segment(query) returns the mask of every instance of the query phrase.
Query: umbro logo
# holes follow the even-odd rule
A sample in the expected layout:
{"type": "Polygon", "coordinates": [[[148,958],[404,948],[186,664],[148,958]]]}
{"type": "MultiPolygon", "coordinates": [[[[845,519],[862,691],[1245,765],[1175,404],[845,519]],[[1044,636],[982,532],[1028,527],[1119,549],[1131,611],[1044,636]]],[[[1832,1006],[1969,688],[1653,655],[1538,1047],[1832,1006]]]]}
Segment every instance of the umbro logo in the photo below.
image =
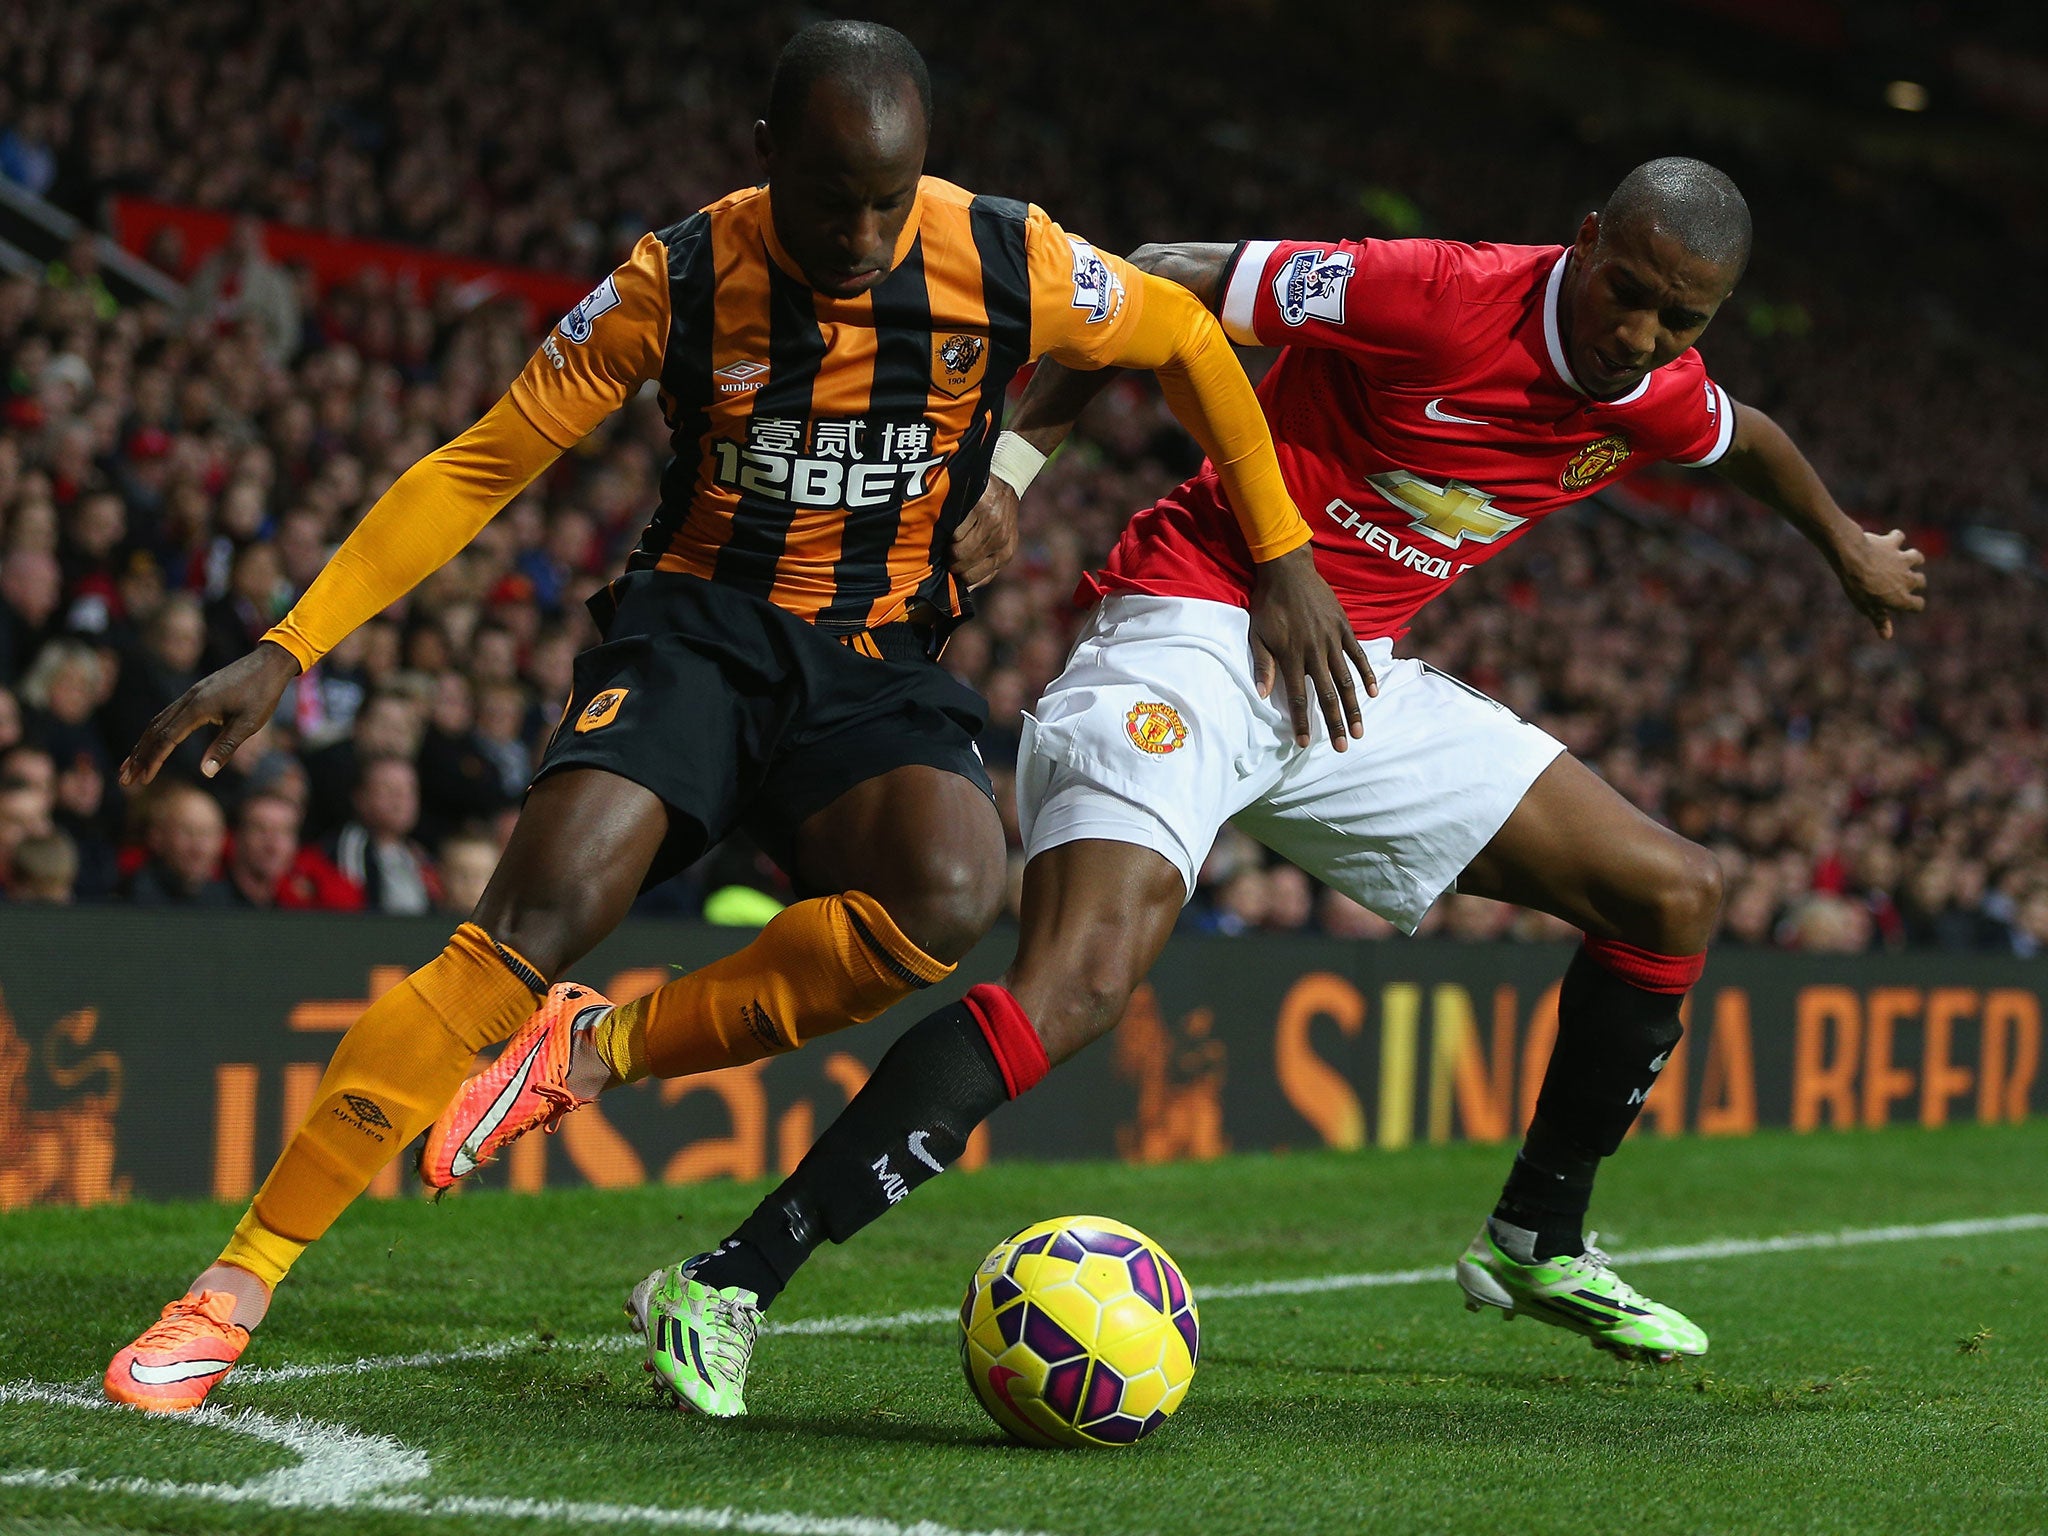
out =
{"type": "Polygon", "coordinates": [[[767,382],[766,377],[770,370],[768,365],[758,361],[742,359],[713,371],[713,377],[719,381],[718,388],[721,393],[741,393],[759,389],[767,382]]]}
{"type": "Polygon", "coordinates": [[[381,1131],[393,1129],[391,1123],[379,1105],[369,1098],[355,1094],[342,1094],[342,1103],[334,1106],[333,1114],[381,1143],[386,1139],[381,1131]]]}
{"type": "Polygon", "coordinates": [[[789,1048],[781,1036],[772,1018],[758,1000],[753,1000],[741,1006],[741,1019],[747,1029],[764,1048],[771,1053],[783,1051],[789,1048]]]}

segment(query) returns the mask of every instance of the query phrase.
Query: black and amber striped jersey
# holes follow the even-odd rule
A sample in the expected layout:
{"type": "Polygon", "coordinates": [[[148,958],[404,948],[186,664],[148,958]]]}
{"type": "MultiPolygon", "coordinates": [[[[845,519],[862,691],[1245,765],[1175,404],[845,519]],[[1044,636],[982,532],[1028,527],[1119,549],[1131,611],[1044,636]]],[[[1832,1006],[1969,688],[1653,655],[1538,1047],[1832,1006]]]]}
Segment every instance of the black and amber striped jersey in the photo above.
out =
{"type": "Polygon", "coordinates": [[[889,271],[869,292],[841,300],[812,290],[776,238],[768,186],[741,191],[640,242],[633,255],[553,330],[513,386],[510,398],[550,442],[569,447],[649,381],[656,381],[676,455],[663,478],[660,503],[630,564],[697,575],[748,592],[832,632],[851,633],[898,620],[919,603],[944,616],[960,612],[963,599],[945,570],[949,536],[983,492],[1008,382],[1020,367],[1043,354],[1090,369],[1123,360],[1139,324],[1144,280],[1120,260],[1065,232],[1037,206],[974,194],[927,176],[889,271]]]}

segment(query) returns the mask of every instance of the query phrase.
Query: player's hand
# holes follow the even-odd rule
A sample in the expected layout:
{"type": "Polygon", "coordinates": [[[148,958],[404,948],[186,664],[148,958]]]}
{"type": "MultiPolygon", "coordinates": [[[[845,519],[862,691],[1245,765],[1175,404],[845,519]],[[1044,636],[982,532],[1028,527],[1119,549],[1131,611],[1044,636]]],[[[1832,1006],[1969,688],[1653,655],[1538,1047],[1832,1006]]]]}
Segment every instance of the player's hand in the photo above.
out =
{"type": "Polygon", "coordinates": [[[970,590],[980,587],[993,578],[1015,554],[1018,543],[1018,495],[999,475],[990,475],[985,492],[952,535],[950,561],[954,574],[970,590]]]}
{"type": "Polygon", "coordinates": [[[245,656],[200,680],[150,722],[118,775],[123,786],[150,783],[170,753],[202,724],[219,724],[222,728],[202,760],[202,773],[209,778],[216,775],[239,745],[269,720],[286,686],[299,675],[298,662],[289,652],[266,640],[245,656]]]}
{"type": "Polygon", "coordinates": [[[1377,696],[1377,679],[1334,594],[1315,568],[1310,546],[1304,545],[1287,554],[1256,565],[1250,609],[1256,686],[1261,697],[1271,697],[1276,680],[1284,685],[1297,746],[1306,747],[1311,739],[1309,689],[1312,684],[1336,751],[1346,751],[1346,737],[1363,737],[1363,722],[1352,673],[1354,666],[1369,696],[1377,696]]]}
{"type": "Polygon", "coordinates": [[[1871,621],[1881,638],[1893,638],[1893,613],[1920,612],[1925,606],[1924,554],[1906,543],[1904,531],[1895,528],[1884,535],[1863,531],[1859,543],[1844,551],[1838,566],[1839,579],[1851,602],[1871,621]]]}

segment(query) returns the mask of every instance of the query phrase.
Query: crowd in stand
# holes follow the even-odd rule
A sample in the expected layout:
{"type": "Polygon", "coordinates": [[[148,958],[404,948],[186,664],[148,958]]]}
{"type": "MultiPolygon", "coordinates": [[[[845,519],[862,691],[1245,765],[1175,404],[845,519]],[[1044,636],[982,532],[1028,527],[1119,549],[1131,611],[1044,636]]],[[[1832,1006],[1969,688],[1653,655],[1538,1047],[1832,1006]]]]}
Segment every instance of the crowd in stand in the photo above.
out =
{"type": "MultiPolygon", "coordinates": [[[[146,791],[123,791],[116,770],[153,714],[265,632],[395,475],[476,418],[523,363],[545,318],[452,292],[422,295],[369,278],[325,290],[269,261],[253,224],[205,267],[160,254],[189,284],[179,306],[118,303],[80,244],[41,277],[0,281],[0,891],[9,900],[466,913],[501,849],[536,754],[567,700],[572,656],[595,637],[581,600],[617,568],[653,505],[667,438],[652,401],[635,402],[509,507],[461,557],[292,687],[277,718],[210,781],[197,774],[203,731],[146,791]]],[[[2007,349],[1974,345],[1969,296],[1938,285],[1982,238],[1965,230],[1842,275],[1841,240],[1895,234],[1933,193],[1894,190],[1775,220],[1783,191],[1757,170],[1758,266],[1703,348],[1716,376],[1787,423],[1852,511],[1909,526],[1934,555],[1929,611],[1879,642],[1799,538],[1710,477],[1641,478],[1602,504],[1559,517],[1430,608],[1404,644],[1554,732],[1641,807],[1716,850],[1728,875],[1725,940],[1836,951],[1909,945],[2032,953],[2048,945],[2048,629],[2026,546],[2048,522],[2048,445],[2034,429],[2047,391],[2007,349]]],[[[501,8],[392,9],[346,0],[279,9],[215,0],[173,9],[94,3],[1,9],[0,172],[90,215],[125,191],[567,270],[600,270],[630,238],[749,178],[749,94],[789,19],[767,12],[721,31],[691,14],[589,8],[580,54],[535,45],[548,31],[501,8]],[[629,59],[619,39],[649,25],[663,33],[629,59]]],[[[1527,138],[1505,157],[1470,123],[1421,136],[1396,113],[1317,149],[1322,178],[1277,173],[1314,103],[1262,95],[1218,68],[1109,93],[1087,60],[1062,73],[1046,16],[1011,30],[935,11],[910,28],[934,58],[942,115],[934,168],[977,186],[1029,194],[1102,242],[1324,230],[1560,240],[1615,167],[1568,136],[1527,138]],[[1173,121],[1209,123],[1200,156],[1168,152],[1173,121]]],[[[1026,500],[1020,553],[945,658],[992,703],[988,754],[1006,805],[1019,716],[1064,661],[1075,582],[1132,512],[1187,473],[1194,455],[1147,384],[1115,384],[1026,500]]],[[[1191,927],[1383,936],[1387,924],[1227,831],[1204,868],[1191,927]]],[[[752,851],[732,845],[644,902],[684,913],[730,882],[786,891],[752,851]]],[[[1425,929],[1467,939],[1558,935],[1549,919],[1454,895],[1432,910],[1425,929]]]]}

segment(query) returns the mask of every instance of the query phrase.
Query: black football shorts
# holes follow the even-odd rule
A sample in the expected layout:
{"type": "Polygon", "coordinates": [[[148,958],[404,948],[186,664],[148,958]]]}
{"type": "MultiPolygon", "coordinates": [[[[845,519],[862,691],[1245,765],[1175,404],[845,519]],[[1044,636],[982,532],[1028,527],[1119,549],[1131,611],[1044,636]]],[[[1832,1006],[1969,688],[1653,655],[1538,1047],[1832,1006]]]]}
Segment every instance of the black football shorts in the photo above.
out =
{"type": "Polygon", "coordinates": [[[590,601],[604,640],[576,658],[572,699],[543,756],[534,781],[566,768],[595,767],[627,778],[658,795],[670,811],[670,833],[646,880],[651,886],[685,868],[735,827],[741,827],[787,871],[801,822],[859,783],[909,764],[937,767],[966,777],[993,799],[993,789],[974,742],[988,719],[983,699],[923,654],[910,625],[868,633],[872,656],[759,598],[688,574],[638,570],[615,581],[590,601]]]}

